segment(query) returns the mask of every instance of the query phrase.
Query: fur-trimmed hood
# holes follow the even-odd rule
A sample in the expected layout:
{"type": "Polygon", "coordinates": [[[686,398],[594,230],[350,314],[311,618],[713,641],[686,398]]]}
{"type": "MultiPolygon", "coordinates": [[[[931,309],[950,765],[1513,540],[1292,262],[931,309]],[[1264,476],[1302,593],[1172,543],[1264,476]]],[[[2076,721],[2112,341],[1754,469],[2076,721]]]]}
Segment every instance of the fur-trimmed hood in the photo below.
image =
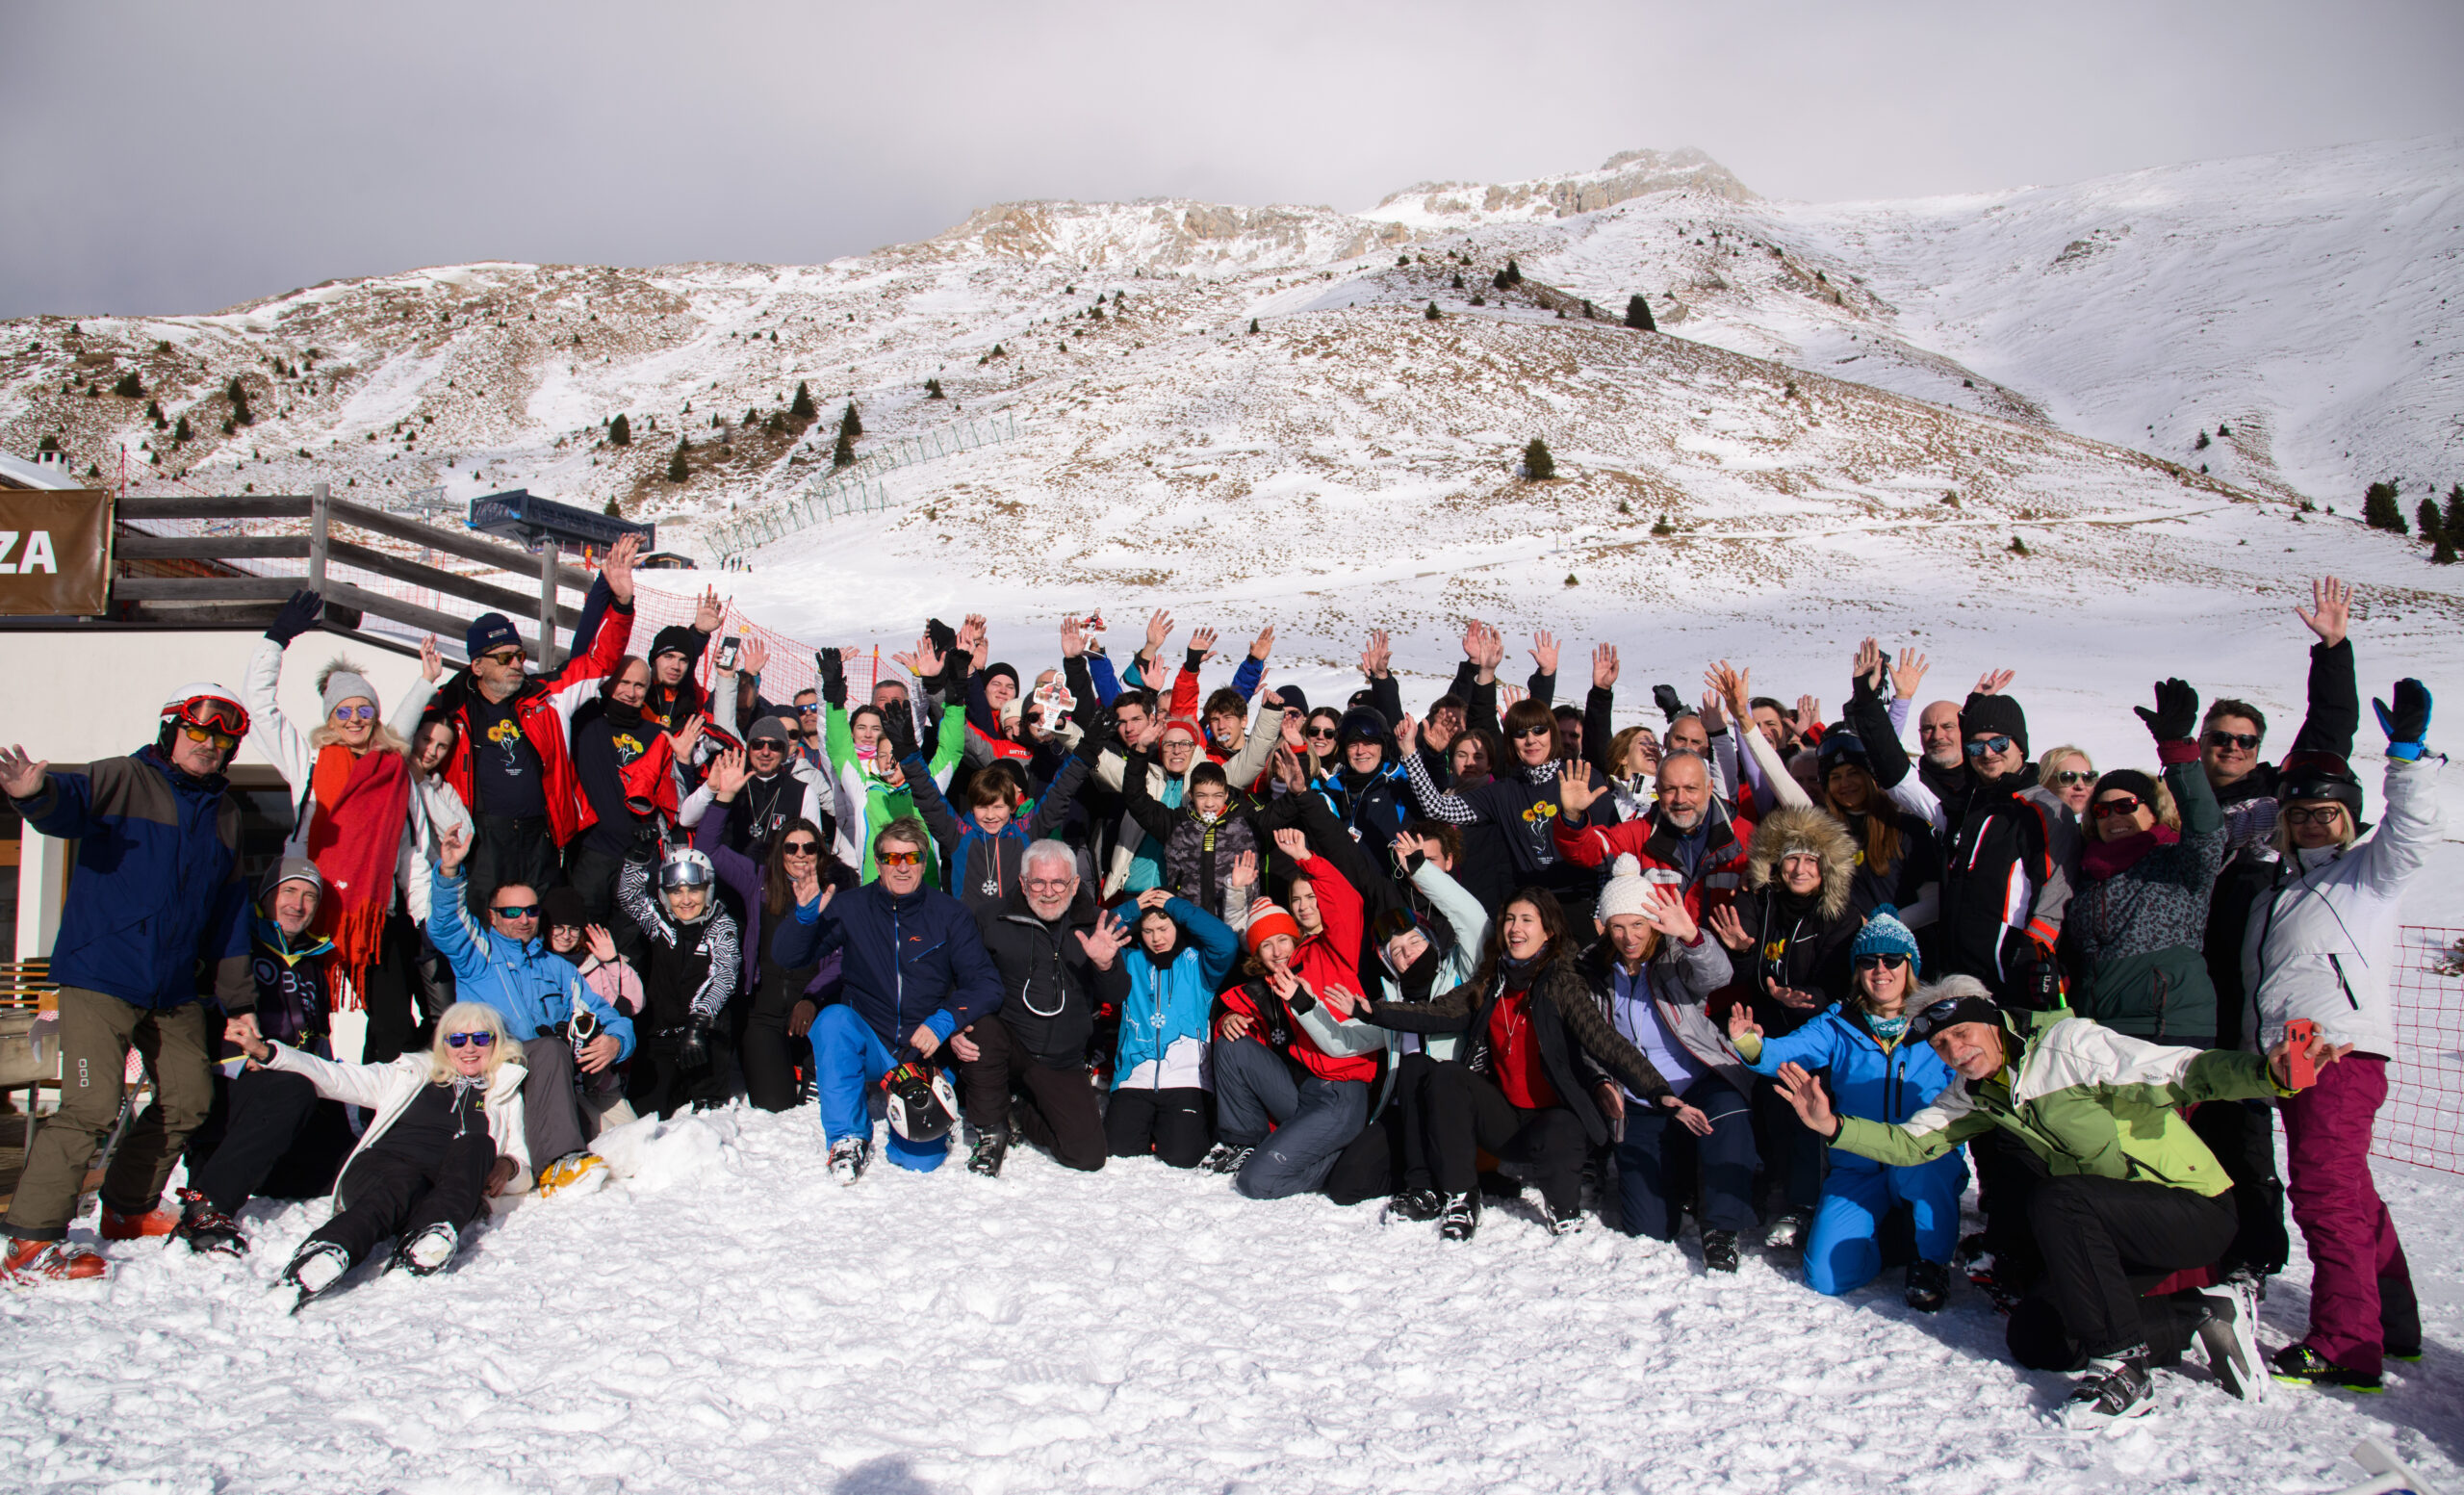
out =
{"type": "Polygon", "coordinates": [[[1758,889],[1771,884],[1778,863],[1790,852],[1810,851],[1819,857],[1822,870],[1821,915],[1827,920],[1837,919],[1849,905],[1859,848],[1839,821],[1822,810],[1799,807],[1782,807],[1771,812],[1756,827],[1749,850],[1748,868],[1750,886],[1758,889]]]}

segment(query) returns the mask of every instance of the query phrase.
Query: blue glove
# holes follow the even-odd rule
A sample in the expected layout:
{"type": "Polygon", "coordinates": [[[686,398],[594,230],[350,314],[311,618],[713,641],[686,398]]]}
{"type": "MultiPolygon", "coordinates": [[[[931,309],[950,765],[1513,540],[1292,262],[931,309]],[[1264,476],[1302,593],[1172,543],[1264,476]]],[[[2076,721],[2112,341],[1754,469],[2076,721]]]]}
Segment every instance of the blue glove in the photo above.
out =
{"type": "Polygon", "coordinates": [[[322,606],[321,595],[315,591],[303,589],[295,592],[287,601],[266,632],[264,636],[286,648],[292,640],[316,627],[322,606]]]}
{"type": "Polygon", "coordinates": [[[2395,704],[2392,709],[2386,702],[2374,700],[2373,704],[2382,728],[2389,739],[2387,757],[2411,762],[2423,756],[2432,709],[2431,694],[2419,680],[2410,678],[2398,681],[2393,691],[2395,704]]]}

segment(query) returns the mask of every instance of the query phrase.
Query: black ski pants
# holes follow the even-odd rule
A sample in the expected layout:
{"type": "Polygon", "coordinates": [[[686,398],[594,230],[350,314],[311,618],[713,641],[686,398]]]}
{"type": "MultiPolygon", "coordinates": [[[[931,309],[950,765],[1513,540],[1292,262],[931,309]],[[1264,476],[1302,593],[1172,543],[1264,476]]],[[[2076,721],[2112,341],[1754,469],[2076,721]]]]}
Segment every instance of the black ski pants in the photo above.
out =
{"type": "Polygon", "coordinates": [[[244,1070],[223,1086],[224,1118],[218,1144],[190,1173],[190,1187],[204,1195],[215,1211],[233,1216],[255,1195],[293,1199],[326,1194],[355,1143],[342,1103],[321,1099],[306,1076],[287,1070],[244,1070]]]}
{"type": "Polygon", "coordinates": [[[486,1180],[497,1156],[492,1139],[483,1129],[452,1138],[436,1157],[424,1160],[379,1147],[364,1152],[346,1167],[337,1196],[346,1205],[308,1238],[310,1242],[327,1242],[344,1247],[355,1266],[387,1240],[406,1241],[437,1223],[451,1225],[457,1232],[476,1218],[484,1204],[486,1180]]]}
{"type": "Polygon", "coordinates": [[[1110,1157],[1154,1156],[1171,1168],[1192,1168],[1204,1156],[1212,1137],[1206,1114],[1206,1091],[1196,1087],[1157,1089],[1124,1087],[1112,1091],[1102,1121],[1110,1157]]]}
{"type": "Polygon", "coordinates": [[[2212,1198],[2158,1182],[2060,1174],[2035,1184],[2025,1208],[2044,1268],[2040,1293],[2088,1357],[2114,1354],[2146,1342],[2141,1297],[2172,1273],[2214,1264],[2232,1243],[2240,1221],[2230,1192],[2212,1198]]]}
{"type": "Polygon", "coordinates": [[[1537,1187],[1552,1211],[1561,1217],[1571,1214],[1579,1203],[1580,1174],[1588,1139],[1579,1119],[1564,1107],[1526,1108],[1511,1103],[1494,1081],[1455,1062],[1433,1064],[1420,1091],[1424,1128],[1430,1146],[1427,1162],[1434,1188],[1445,1194],[1468,1194],[1478,1188],[1476,1153],[1484,1149],[1502,1161],[1525,1164],[1527,1180],[1537,1187]]]}
{"type": "Polygon", "coordinates": [[[1082,1067],[1056,1068],[1043,1064],[1018,1044],[997,1014],[975,1022],[965,1031],[979,1049],[978,1059],[957,1063],[963,1111],[979,1134],[1003,1134],[1014,1113],[1027,1141],[1049,1150],[1064,1167],[1091,1172],[1102,1169],[1107,1151],[1106,1128],[1087,1071],[1082,1067]]]}

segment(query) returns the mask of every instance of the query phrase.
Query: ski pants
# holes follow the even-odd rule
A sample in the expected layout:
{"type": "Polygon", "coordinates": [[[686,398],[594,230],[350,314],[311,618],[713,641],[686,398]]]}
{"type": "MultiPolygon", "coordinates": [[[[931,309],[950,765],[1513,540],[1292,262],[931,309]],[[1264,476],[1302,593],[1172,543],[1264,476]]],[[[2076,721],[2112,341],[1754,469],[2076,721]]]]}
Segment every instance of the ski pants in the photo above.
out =
{"type": "Polygon", "coordinates": [[[524,1060],[527,1070],[523,1089],[526,1141],[534,1169],[545,1169],[549,1164],[585,1147],[580,1100],[576,1086],[577,1070],[570,1040],[553,1033],[523,1042],[524,1060]]]}
{"type": "Polygon", "coordinates": [[[1955,1149],[1915,1167],[1889,1167],[1844,1155],[1834,1161],[1804,1249],[1807,1283],[1822,1295],[1842,1296],[1871,1281],[1881,1271],[1883,1257],[1878,1235],[1881,1223],[1896,1202],[1910,1204],[1918,1258],[1947,1264],[1958,1240],[1961,1198],[1967,1180],[1965,1162],[1955,1149]]]}
{"type": "Polygon", "coordinates": [[[437,1223],[450,1225],[457,1233],[475,1220],[484,1205],[486,1180],[497,1157],[491,1136],[483,1129],[452,1138],[435,1158],[424,1160],[377,1147],[362,1153],[346,1168],[336,1197],[346,1203],[307,1240],[343,1246],[355,1266],[387,1239],[406,1241],[437,1223]]]}
{"type": "Polygon", "coordinates": [[[1102,1121],[1111,1157],[1155,1156],[1168,1166],[1184,1170],[1195,1166],[1210,1146],[1210,1132],[1205,1114],[1206,1091],[1195,1087],[1153,1089],[1123,1087],[1113,1090],[1102,1121]]]}
{"type": "Polygon", "coordinates": [[[2369,1162],[2374,1119],[2387,1095],[2386,1059],[2357,1053],[2321,1069],[2316,1085],[2282,1102],[2287,1137],[2287,1193],[2313,1267],[2309,1328],[2303,1342],[2336,1365],[2370,1375],[2380,1372],[2389,1346],[2404,1353],[2419,1353],[2422,1331],[2406,1258],[2388,1210],[2375,1189],[2369,1162]]]}
{"type": "Polygon", "coordinates": [[[226,1119],[218,1144],[201,1163],[192,1163],[189,1184],[219,1213],[233,1216],[254,1196],[265,1192],[278,1198],[311,1198],[329,1192],[335,1176],[355,1142],[343,1105],[321,1098],[307,1076],[288,1070],[244,1070],[229,1079],[225,1092],[226,1119]]]}
{"type": "Polygon", "coordinates": [[[1681,1093],[1681,1098],[1704,1112],[1713,1126],[1709,1136],[1696,1136],[1668,1108],[1627,1098],[1623,1138],[1616,1146],[1619,1210],[1616,1225],[1625,1234],[1673,1242],[1677,1238],[1680,1211],[1699,1184],[1701,1228],[1740,1232],[1754,1228],[1757,1219],[1752,1186],[1758,1159],[1749,1100],[1716,1073],[1706,1073],[1681,1093]]]}
{"type": "Polygon", "coordinates": [[[2025,1208],[2044,1268],[2040,1290],[2088,1357],[2119,1353],[2145,1343],[2141,1297],[2174,1272],[2212,1265],[2232,1243],[2239,1220],[2230,1193],[2213,1198],[2158,1182],[2069,1174],[2046,1177],[2030,1190],[2025,1208]]]}
{"type": "Polygon", "coordinates": [[[2274,1146],[2274,1106],[2266,1100],[2214,1100],[2199,1103],[2191,1114],[2191,1127],[2210,1147],[2233,1184],[2240,1223],[2235,1242],[2219,1265],[2224,1270],[2246,1268],[2263,1276],[2281,1273],[2289,1261],[2290,1246],[2285,1218],[2285,1188],[2277,1173],[2274,1146]]]}
{"type": "MultiPolygon", "coordinates": [[[[827,1141],[834,1145],[843,1138],[871,1138],[868,1093],[898,1062],[887,1044],[850,1005],[840,1004],[823,1009],[810,1030],[820,1112],[827,1141]]],[[[948,1135],[918,1145],[901,1137],[891,1129],[883,1155],[892,1164],[917,1172],[932,1172],[945,1160],[949,1149],[948,1135]]]]}
{"type": "Polygon", "coordinates": [[[1101,1170],[1107,1153],[1107,1132],[1084,1064],[1058,1068],[1042,1063],[1020,1046],[997,1014],[977,1020],[965,1031],[980,1052],[977,1060],[960,1060],[957,1066],[964,1114],[980,1134],[1003,1135],[1014,1112],[1027,1141],[1047,1149],[1065,1168],[1089,1172],[1101,1170]],[[1014,1106],[1013,1090],[1023,1087],[1025,1096],[1014,1106]]]}
{"type": "Polygon", "coordinates": [[[156,1086],[154,1100],[137,1117],[111,1160],[99,1193],[104,1206],[124,1214],[141,1215],[154,1209],[189,1134],[202,1122],[212,1104],[211,1069],[219,1032],[208,1036],[207,1009],[196,1001],[167,1009],[138,1007],[98,992],[64,986],[57,995],[63,1080],[60,1106],[38,1130],[1,1232],[19,1239],[52,1241],[64,1238],[90,1163],[117,1125],[123,1100],[126,1055],[133,1048],[141,1055],[156,1086]]]}
{"type": "Polygon", "coordinates": [[[1343,1150],[1364,1126],[1371,1087],[1367,1081],[1330,1081],[1311,1073],[1296,1080],[1283,1056],[1253,1039],[1218,1039],[1212,1043],[1219,1141],[1257,1148],[1234,1179],[1239,1193],[1255,1199],[1279,1199],[1315,1190],[1324,1181],[1343,1150]]]}
{"type": "Polygon", "coordinates": [[[1474,1073],[1459,1062],[1433,1064],[1419,1093],[1425,1133],[1431,1143],[1428,1165],[1433,1187],[1445,1195],[1470,1194],[1478,1188],[1477,1152],[1486,1150],[1502,1162],[1520,1163],[1553,1213],[1562,1219],[1574,1213],[1579,1202],[1581,1167],[1589,1139],[1579,1119],[1564,1106],[1530,1108],[1516,1106],[1491,1078],[1474,1073]]]}

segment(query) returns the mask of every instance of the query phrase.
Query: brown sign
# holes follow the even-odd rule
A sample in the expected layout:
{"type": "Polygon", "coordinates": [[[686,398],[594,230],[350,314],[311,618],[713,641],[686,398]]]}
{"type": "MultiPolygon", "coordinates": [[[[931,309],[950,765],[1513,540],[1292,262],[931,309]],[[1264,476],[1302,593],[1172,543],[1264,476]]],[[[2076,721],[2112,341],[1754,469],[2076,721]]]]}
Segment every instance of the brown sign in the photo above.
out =
{"type": "Polygon", "coordinates": [[[0,615],[100,615],[108,609],[113,501],[107,492],[92,490],[0,490],[0,615]]]}

